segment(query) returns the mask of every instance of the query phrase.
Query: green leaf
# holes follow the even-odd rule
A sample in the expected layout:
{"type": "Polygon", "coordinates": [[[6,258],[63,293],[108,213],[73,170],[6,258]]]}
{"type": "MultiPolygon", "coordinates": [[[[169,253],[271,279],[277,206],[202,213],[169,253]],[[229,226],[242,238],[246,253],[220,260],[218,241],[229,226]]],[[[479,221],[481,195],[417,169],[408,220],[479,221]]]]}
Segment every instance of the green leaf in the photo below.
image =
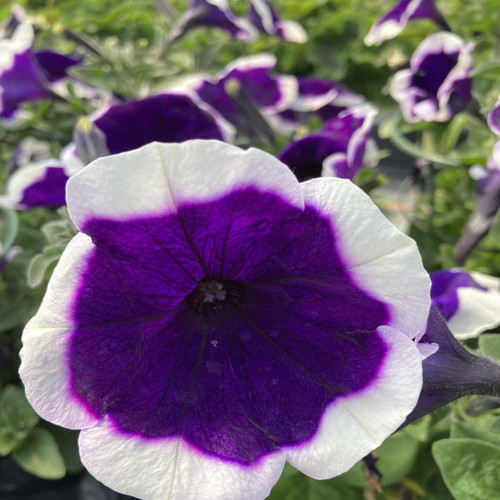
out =
{"type": "Polygon", "coordinates": [[[28,284],[31,288],[35,288],[43,282],[46,272],[52,264],[58,261],[62,253],[62,248],[58,245],[54,245],[46,248],[42,253],[35,256],[29,264],[27,272],[27,278],[28,284]]]}
{"type": "Polygon", "coordinates": [[[64,462],[55,440],[51,433],[47,430],[42,428],[36,428],[30,434],[21,446],[15,450],[12,455],[18,465],[28,472],[38,477],[46,479],[59,479],[65,476],[66,470],[64,462]]]}
{"type": "Polygon", "coordinates": [[[8,385],[2,392],[0,398],[0,413],[8,424],[14,428],[19,429],[26,429],[31,430],[37,423],[39,419],[37,415],[29,403],[22,389],[13,385],[8,385]]]}
{"type": "Polygon", "coordinates": [[[479,346],[482,353],[496,361],[500,361],[500,335],[490,334],[484,334],[479,337],[479,346]]]}
{"type": "Polygon", "coordinates": [[[358,500],[362,497],[362,492],[343,483],[337,479],[325,481],[320,481],[312,479],[300,473],[297,473],[286,477],[282,477],[274,488],[267,500],[358,500]]]}
{"type": "MultiPolygon", "coordinates": [[[[401,431],[396,434],[388,438],[375,452],[380,457],[376,464],[377,468],[382,475],[381,485],[386,486],[393,484],[408,475],[412,468],[418,452],[419,442],[405,431],[401,431]]],[[[363,474],[361,461],[340,477],[344,481],[351,486],[366,487],[366,481],[363,474]]],[[[414,432],[422,436],[427,432],[417,427],[414,432]]],[[[424,425],[419,422],[419,426],[428,427],[427,420],[424,425]]]]}
{"type": "Polygon", "coordinates": [[[479,417],[473,418],[463,421],[453,423],[451,427],[450,434],[450,438],[471,438],[491,443],[500,446],[500,436],[492,431],[491,433],[491,428],[496,419],[496,416],[491,414],[484,414],[479,417]]]}
{"type": "Polygon", "coordinates": [[[426,415],[412,424],[406,426],[401,432],[407,435],[418,441],[423,442],[428,441],[432,419],[431,415],[426,415]]]}
{"type": "Polygon", "coordinates": [[[39,419],[27,400],[23,390],[16,386],[8,385],[2,392],[0,396],[0,456],[5,456],[20,445],[36,424],[38,423],[39,419]]]}
{"type": "Polygon", "coordinates": [[[77,473],[84,469],[79,456],[78,443],[78,437],[79,433],[78,431],[70,430],[56,426],[50,426],[50,432],[55,439],[59,450],[63,458],[68,473],[77,473]]]}
{"type": "Polygon", "coordinates": [[[432,452],[446,484],[456,500],[482,500],[499,498],[500,488],[500,447],[474,439],[446,439],[433,443],[432,452]]]}

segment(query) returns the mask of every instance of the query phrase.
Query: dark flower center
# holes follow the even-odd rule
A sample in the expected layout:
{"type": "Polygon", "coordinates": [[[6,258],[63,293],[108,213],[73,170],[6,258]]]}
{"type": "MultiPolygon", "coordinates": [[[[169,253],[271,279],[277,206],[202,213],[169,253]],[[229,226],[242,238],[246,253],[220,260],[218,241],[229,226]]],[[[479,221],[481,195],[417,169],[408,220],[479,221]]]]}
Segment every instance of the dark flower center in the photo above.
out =
{"type": "Polygon", "coordinates": [[[208,277],[201,280],[196,288],[187,296],[187,300],[191,307],[201,313],[208,313],[218,311],[225,307],[236,307],[245,300],[246,294],[245,286],[239,282],[208,277]]]}

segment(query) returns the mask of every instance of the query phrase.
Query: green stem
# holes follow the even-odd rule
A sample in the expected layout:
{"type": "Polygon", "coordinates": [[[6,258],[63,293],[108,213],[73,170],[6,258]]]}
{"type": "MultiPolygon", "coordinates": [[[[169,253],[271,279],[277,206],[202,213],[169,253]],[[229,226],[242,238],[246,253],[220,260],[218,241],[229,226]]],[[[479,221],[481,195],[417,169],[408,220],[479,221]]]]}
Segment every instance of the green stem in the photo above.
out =
{"type": "Polygon", "coordinates": [[[410,156],[426,160],[431,163],[432,163],[460,168],[466,167],[461,162],[439,154],[429,152],[419,147],[406,138],[400,131],[402,121],[400,116],[396,116],[393,120],[390,126],[390,139],[397,148],[410,156]]]}

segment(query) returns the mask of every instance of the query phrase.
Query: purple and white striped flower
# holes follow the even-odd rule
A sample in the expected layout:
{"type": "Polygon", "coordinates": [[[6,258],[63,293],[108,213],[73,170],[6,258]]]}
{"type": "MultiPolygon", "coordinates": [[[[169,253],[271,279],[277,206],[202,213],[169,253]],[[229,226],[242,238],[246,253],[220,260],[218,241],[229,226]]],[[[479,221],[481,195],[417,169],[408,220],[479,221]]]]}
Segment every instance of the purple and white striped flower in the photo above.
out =
{"type": "Polygon", "coordinates": [[[6,189],[7,193],[0,198],[0,204],[6,206],[20,210],[27,210],[42,207],[47,207],[54,208],[65,205],[65,188],[68,177],[63,166],[59,160],[53,159],[48,159],[40,162],[24,166],[18,169],[9,177],[6,189]]]}
{"type": "Polygon", "coordinates": [[[343,473],[396,430],[415,405],[422,385],[421,357],[414,341],[424,334],[430,305],[430,283],[414,242],[391,225],[365,193],[348,181],[327,177],[300,184],[284,164],[257,149],[244,150],[218,141],[191,141],[179,144],[151,144],[137,150],[99,159],[68,180],[67,197],[69,212],[80,233],[70,242],[53,274],[40,310],[24,330],[20,372],[31,404],[46,420],[73,429],[81,429],[79,444],[82,461],[91,473],[113,489],[145,499],[262,500],[280,476],[286,460],[302,472],[321,480],[343,473]]]}
{"type": "Polygon", "coordinates": [[[256,110],[266,118],[290,108],[297,98],[298,84],[294,76],[271,74],[276,64],[276,57],[270,54],[259,54],[252,56],[239,58],[227,66],[216,78],[198,77],[187,84],[189,88],[198,94],[202,100],[214,109],[241,132],[246,135],[253,135],[255,126],[252,110],[256,110]]]}
{"type": "Polygon", "coordinates": [[[273,36],[277,36],[288,42],[303,43],[307,42],[308,38],[307,34],[301,25],[294,21],[280,19],[276,11],[268,0],[250,0],[250,8],[248,16],[250,21],[259,31],[273,36]]]}
{"type": "Polygon", "coordinates": [[[482,332],[500,325],[500,279],[477,272],[468,272],[457,269],[451,269],[430,273],[432,283],[431,292],[432,301],[436,305],[447,321],[450,329],[455,337],[462,340],[479,336],[482,332]]]}
{"type": "Polygon", "coordinates": [[[472,43],[467,44],[457,35],[445,32],[441,32],[430,36],[421,43],[412,56],[409,69],[399,71],[393,78],[391,84],[391,95],[400,105],[403,116],[407,122],[436,121],[440,122],[450,120],[453,116],[467,107],[471,99],[471,88],[472,84],[471,73],[473,66],[472,52],[474,47],[472,43]]]}
{"type": "Polygon", "coordinates": [[[257,32],[253,25],[246,19],[236,16],[229,7],[227,0],[190,0],[186,11],[178,22],[174,26],[169,36],[170,41],[173,42],[181,38],[189,31],[200,27],[215,28],[228,32],[233,38],[249,42],[257,38],[257,32]]]}
{"type": "Polygon", "coordinates": [[[78,129],[78,123],[75,132],[74,143],[66,147],[60,158],[67,167],[67,174],[72,175],[92,160],[107,154],[114,154],[132,150],[154,141],[167,143],[184,141],[192,139],[214,139],[231,141],[233,136],[233,127],[228,123],[215,111],[199,100],[197,96],[170,92],[166,92],[139,100],[109,105],[88,118],[88,131],[78,129]],[[89,158],[88,151],[93,149],[89,158]],[[94,148],[90,142],[94,142],[94,148]]]}
{"type": "Polygon", "coordinates": [[[500,95],[494,107],[490,112],[488,115],[487,121],[490,128],[496,135],[500,135],[500,95]]]}
{"type": "Polygon", "coordinates": [[[404,29],[409,21],[417,19],[429,19],[433,21],[444,30],[449,30],[448,24],[438,9],[434,0],[401,0],[390,10],[374,23],[364,40],[366,45],[379,45],[384,41],[397,37],[404,29]]]}
{"type": "Polygon", "coordinates": [[[66,77],[68,68],[81,63],[79,59],[47,50],[37,51],[32,50],[34,35],[33,27],[21,8],[15,7],[11,16],[0,29],[0,118],[7,124],[16,122],[16,112],[23,103],[51,97],[53,93],[51,85],[66,77]]]}
{"type": "Polygon", "coordinates": [[[352,180],[361,167],[374,167],[378,162],[378,150],[374,139],[370,137],[374,118],[378,111],[370,104],[363,104],[343,112],[336,118],[329,121],[321,131],[313,133],[293,142],[282,151],[279,157],[294,173],[300,181],[306,180],[321,176],[330,177],[338,177],[352,180]]]}
{"type": "Polygon", "coordinates": [[[492,155],[488,158],[486,168],[482,166],[478,165],[471,167],[470,174],[477,182],[476,187],[476,201],[474,210],[469,220],[457,245],[455,254],[457,263],[462,265],[476,247],[489,232],[494,222],[497,213],[500,207],[500,141],[497,141],[493,148],[492,155]]]}
{"type": "Polygon", "coordinates": [[[311,77],[297,77],[297,97],[288,109],[266,117],[277,132],[286,133],[292,133],[307,125],[313,115],[318,116],[325,123],[333,119],[337,119],[339,115],[348,109],[366,102],[364,97],[354,92],[339,82],[311,77]]]}

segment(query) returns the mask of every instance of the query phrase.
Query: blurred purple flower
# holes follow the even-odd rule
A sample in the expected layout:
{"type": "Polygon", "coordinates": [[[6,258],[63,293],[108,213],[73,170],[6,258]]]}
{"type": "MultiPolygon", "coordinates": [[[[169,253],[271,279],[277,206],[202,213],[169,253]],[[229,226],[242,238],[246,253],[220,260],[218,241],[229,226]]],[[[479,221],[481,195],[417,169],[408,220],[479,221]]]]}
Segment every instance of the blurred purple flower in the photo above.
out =
{"type": "Polygon", "coordinates": [[[488,159],[486,168],[479,166],[475,166],[470,169],[470,174],[477,182],[477,191],[475,207],[471,216],[456,247],[455,256],[458,264],[462,265],[474,249],[488,233],[492,226],[496,215],[500,207],[500,141],[497,141],[493,149],[492,154],[488,159]]]}
{"type": "Polygon", "coordinates": [[[279,157],[294,173],[300,181],[302,181],[321,176],[328,177],[338,177],[352,180],[361,167],[373,167],[377,164],[378,158],[376,143],[370,136],[377,110],[369,104],[363,104],[342,112],[338,117],[327,122],[321,131],[313,133],[293,142],[282,151],[279,157]]]}
{"type": "Polygon", "coordinates": [[[339,82],[323,79],[307,77],[297,77],[297,96],[295,100],[289,108],[274,115],[267,117],[275,130],[282,133],[291,133],[298,130],[301,126],[307,126],[312,115],[316,115],[325,123],[337,117],[347,109],[361,104],[366,101],[362,96],[352,91],[347,87],[339,82]]]}
{"type": "Polygon", "coordinates": [[[231,141],[233,132],[232,127],[213,110],[207,106],[195,96],[180,93],[166,92],[139,100],[110,105],[91,116],[86,120],[80,121],[75,130],[74,143],[63,150],[61,158],[67,169],[67,173],[71,175],[99,157],[129,151],[155,141],[164,143],[181,142],[192,139],[217,139],[223,141],[231,141]]]}
{"type": "Polygon", "coordinates": [[[11,17],[0,27],[0,117],[7,123],[15,121],[15,115],[22,103],[47,98],[53,95],[52,84],[66,77],[68,68],[82,62],[78,59],[48,50],[36,51],[32,50],[34,35],[33,27],[21,8],[15,7],[12,11],[11,17]]]}
{"type": "Polygon", "coordinates": [[[259,31],[273,36],[277,36],[288,42],[305,43],[308,39],[307,34],[300,24],[294,21],[280,19],[276,11],[268,0],[250,0],[250,8],[248,16],[250,21],[259,31]]]}
{"type": "Polygon", "coordinates": [[[197,78],[189,84],[192,90],[198,94],[200,98],[236,127],[239,132],[253,137],[257,131],[263,125],[258,119],[262,120],[262,116],[266,117],[274,115],[290,107],[297,98],[297,81],[295,77],[283,75],[275,75],[271,73],[276,63],[276,57],[269,54],[260,54],[252,56],[243,57],[234,61],[223,70],[216,78],[202,77],[197,78]]]}
{"type": "Polygon", "coordinates": [[[6,189],[7,193],[0,200],[1,205],[20,210],[27,210],[40,207],[48,207],[53,208],[65,205],[65,188],[68,177],[65,172],[64,166],[57,159],[51,159],[24,166],[13,173],[8,180],[6,189]]]}
{"type": "Polygon", "coordinates": [[[229,7],[227,0],[190,0],[186,11],[178,22],[174,26],[169,37],[171,43],[183,37],[188,31],[202,27],[217,28],[227,32],[234,38],[245,41],[251,41],[255,39],[257,35],[256,30],[248,20],[236,16],[229,7]]]}
{"type": "Polygon", "coordinates": [[[448,322],[448,326],[455,337],[459,339],[466,339],[476,337],[481,333],[500,324],[500,279],[480,273],[469,273],[463,270],[455,269],[437,271],[430,274],[432,283],[431,296],[433,302],[448,322]]]}
{"type": "Polygon", "coordinates": [[[448,24],[440,12],[435,4],[435,0],[403,0],[398,2],[395,6],[374,23],[364,40],[366,45],[379,45],[386,40],[394,38],[404,30],[408,22],[415,19],[429,19],[445,30],[449,30],[448,24]]]}
{"type": "Polygon", "coordinates": [[[0,242],[0,274],[10,263],[14,259],[22,252],[22,248],[18,246],[11,247],[5,252],[2,251],[2,245],[0,242]]]}
{"type": "Polygon", "coordinates": [[[406,121],[410,122],[431,121],[448,121],[456,114],[466,108],[471,99],[471,72],[473,68],[473,61],[472,56],[473,44],[465,44],[461,38],[451,33],[442,32],[430,36],[421,43],[414,53],[411,59],[410,68],[397,72],[391,83],[391,95],[400,104],[402,113],[406,121]]]}
{"type": "Polygon", "coordinates": [[[495,134],[500,135],[500,96],[494,107],[490,112],[488,115],[488,124],[490,128],[495,134]]]}
{"type": "Polygon", "coordinates": [[[49,158],[50,156],[50,144],[47,142],[38,140],[32,137],[27,137],[20,142],[15,148],[11,158],[8,164],[8,171],[11,172],[19,168],[32,163],[36,163],[49,158]]]}

